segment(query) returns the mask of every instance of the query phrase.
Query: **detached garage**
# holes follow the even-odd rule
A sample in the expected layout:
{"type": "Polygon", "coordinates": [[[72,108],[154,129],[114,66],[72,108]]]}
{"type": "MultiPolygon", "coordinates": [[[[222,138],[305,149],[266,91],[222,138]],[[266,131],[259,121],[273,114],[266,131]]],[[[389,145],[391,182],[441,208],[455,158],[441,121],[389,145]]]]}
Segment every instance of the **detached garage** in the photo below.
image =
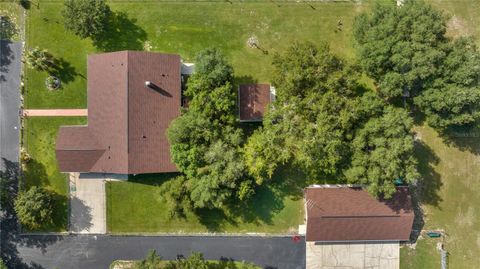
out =
{"type": "Polygon", "coordinates": [[[409,240],[414,218],[410,195],[407,187],[399,187],[391,199],[376,199],[367,193],[363,188],[338,185],[320,185],[310,187],[305,190],[306,208],[306,269],[345,268],[372,268],[393,269],[399,268],[399,242],[409,240]]]}

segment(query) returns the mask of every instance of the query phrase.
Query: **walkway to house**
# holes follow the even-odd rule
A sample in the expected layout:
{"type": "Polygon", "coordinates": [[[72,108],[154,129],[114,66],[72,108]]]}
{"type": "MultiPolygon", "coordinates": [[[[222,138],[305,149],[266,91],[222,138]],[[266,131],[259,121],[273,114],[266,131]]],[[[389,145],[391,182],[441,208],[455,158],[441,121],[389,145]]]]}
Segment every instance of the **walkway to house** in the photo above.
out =
{"type": "Polygon", "coordinates": [[[90,174],[70,173],[69,176],[70,198],[70,206],[69,231],[73,233],[88,234],[106,234],[106,208],[105,185],[105,176],[102,174],[90,174]]]}
{"type": "Polygon", "coordinates": [[[88,109],[24,109],[22,112],[23,116],[31,117],[32,116],[88,116],[88,109]]]}

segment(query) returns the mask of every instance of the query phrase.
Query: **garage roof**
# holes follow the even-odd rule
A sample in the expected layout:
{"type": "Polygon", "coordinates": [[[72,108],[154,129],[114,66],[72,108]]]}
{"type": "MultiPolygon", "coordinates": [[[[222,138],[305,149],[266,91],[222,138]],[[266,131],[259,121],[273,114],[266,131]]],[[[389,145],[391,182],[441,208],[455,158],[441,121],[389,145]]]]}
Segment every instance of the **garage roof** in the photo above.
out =
{"type": "Polygon", "coordinates": [[[128,174],[169,172],[177,171],[176,167],[171,161],[166,131],[171,121],[180,115],[181,90],[180,63],[179,55],[132,51],[122,51],[88,56],[88,126],[72,127],[61,126],[57,141],[56,152],[60,170],[64,172],[98,172],[128,174]],[[146,87],[146,81],[151,81],[150,87],[146,87]]]}
{"type": "Polygon", "coordinates": [[[398,187],[396,192],[391,199],[387,200],[382,199],[378,200],[371,196],[362,187],[330,186],[322,186],[318,187],[311,187],[306,189],[307,224],[306,241],[322,241],[326,242],[335,241],[405,241],[409,240],[414,217],[410,195],[407,187],[398,187]]]}

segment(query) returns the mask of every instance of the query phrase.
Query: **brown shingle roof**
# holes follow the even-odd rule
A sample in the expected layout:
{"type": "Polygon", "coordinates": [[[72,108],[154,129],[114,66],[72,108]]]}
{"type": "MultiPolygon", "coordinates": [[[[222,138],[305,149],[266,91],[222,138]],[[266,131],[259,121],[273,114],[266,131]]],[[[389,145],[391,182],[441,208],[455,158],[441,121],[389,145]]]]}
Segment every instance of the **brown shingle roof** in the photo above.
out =
{"type": "Polygon", "coordinates": [[[386,241],[384,240],[404,241],[409,240],[414,217],[409,190],[405,187],[398,187],[396,192],[390,200],[377,200],[371,196],[362,188],[342,187],[312,187],[306,189],[305,193],[307,212],[307,224],[306,241],[386,241]]]}
{"type": "Polygon", "coordinates": [[[172,120],[180,115],[181,90],[180,65],[180,59],[178,55],[130,51],[115,52],[88,56],[88,126],[79,128],[61,127],[58,137],[56,149],[60,170],[64,172],[102,172],[127,174],[169,172],[178,171],[170,159],[169,147],[166,135],[166,130],[172,120]],[[145,86],[147,80],[151,82],[158,87],[154,89],[145,86]],[[85,151],[96,151],[92,154],[85,151]]]}
{"type": "Polygon", "coordinates": [[[240,85],[239,90],[239,99],[240,121],[261,121],[267,106],[271,101],[270,84],[249,84],[247,85],[240,85]]]}

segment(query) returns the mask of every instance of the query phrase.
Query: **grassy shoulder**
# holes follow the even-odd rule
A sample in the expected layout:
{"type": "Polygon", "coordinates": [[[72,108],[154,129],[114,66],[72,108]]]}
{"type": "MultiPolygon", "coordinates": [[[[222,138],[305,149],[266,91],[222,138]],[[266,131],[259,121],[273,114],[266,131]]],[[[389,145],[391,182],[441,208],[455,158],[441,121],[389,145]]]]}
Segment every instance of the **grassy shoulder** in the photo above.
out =
{"type": "Polygon", "coordinates": [[[55,154],[55,143],[57,136],[58,130],[61,125],[74,125],[86,123],[86,117],[34,117],[25,119],[25,131],[24,136],[26,148],[32,159],[26,165],[23,178],[26,189],[32,186],[41,186],[54,193],[54,214],[53,219],[54,223],[40,228],[41,231],[65,231],[67,224],[67,195],[68,191],[67,178],[65,174],[60,173],[55,154]]]}
{"type": "Polygon", "coordinates": [[[196,213],[187,211],[185,218],[169,218],[167,205],[159,193],[161,184],[168,180],[172,180],[175,175],[143,175],[132,178],[127,182],[108,182],[106,186],[107,204],[107,227],[109,232],[114,233],[195,233],[215,232],[232,233],[294,233],[298,230],[298,225],[303,223],[303,208],[302,191],[294,182],[302,182],[303,178],[298,179],[296,174],[283,172],[265,187],[259,188],[250,202],[233,210],[201,210],[196,213]]]}

